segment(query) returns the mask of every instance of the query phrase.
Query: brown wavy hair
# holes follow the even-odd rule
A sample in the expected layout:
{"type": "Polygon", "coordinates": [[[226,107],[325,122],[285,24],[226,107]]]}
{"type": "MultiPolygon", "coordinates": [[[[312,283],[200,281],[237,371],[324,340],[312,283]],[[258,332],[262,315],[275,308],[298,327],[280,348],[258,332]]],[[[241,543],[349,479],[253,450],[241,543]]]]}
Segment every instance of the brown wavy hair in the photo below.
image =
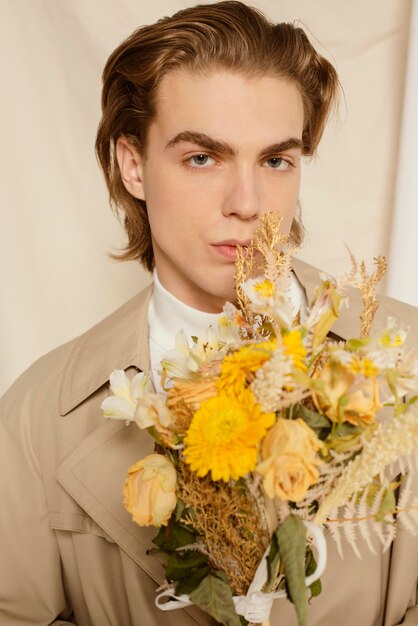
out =
{"type": "MultiPolygon", "coordinates": [[[[122,213],[129,244],[117,255],[110,255],[117,260],[139,260],[150,272],[154,267],[154,258],[146,202],[133,197],[124,187],[117,162],[115,147],[117,138],[124,135],[138,152],[146,157],[147,131],[156,114],[156,91],[161,80],[168,72],[178,69],[201,73],[216,69],[223,69],[251,76],[273,75],[296,83],[302,96],[304,105],[303,154],[310,156],[315,153],[331,110],[336,101],[339,83],[336,71],[332,64],[314,49],[303,29],[290,23],[271,23],[261,12],[238,1],[230,0],[211,4],[200,5],[182,10],[171,17],[164,17],[155,23],[135,30],[110,56],[103,71],[102,114],[96,140],[96,153],[105,177],[112,206],[116,214],[122,213]]],[[[303,228],[299,218],[294,218],[291,230],[291,239],[299,245],[303,237],[303,228]]]]}

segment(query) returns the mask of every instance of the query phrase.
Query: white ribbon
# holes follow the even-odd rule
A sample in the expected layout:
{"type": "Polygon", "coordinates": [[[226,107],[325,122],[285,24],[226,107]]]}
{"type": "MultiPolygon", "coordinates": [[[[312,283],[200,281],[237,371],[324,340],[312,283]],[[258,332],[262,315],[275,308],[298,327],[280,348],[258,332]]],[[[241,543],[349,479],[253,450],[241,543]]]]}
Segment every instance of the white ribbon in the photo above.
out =
{"type": "MultiPolygon", "coordinates": [[[[248,622],[259,623],[268,622],[274,599],[285,598],[287,594],[284,590],[266,594],[261,591],[267,580],[268,574],[267,559],[270,549],[269,545],[256,571],[252,582],[245,596],[233,596],[236,613],[243,616],[248,622]]],[[[304,579],[307,587],[320,578],[326,566],[327,552],[327,546],[322,529],[310,521],[303,521],[313,540],[317,553],[317,566],[314,572],[304,579]]],[[[161,592],[156,596],[155,603],[158,608],[165,611],[186,607],[193,604],[188,595],[174,596],[174,588],[170,588],[161,592]],[[168,597],[175,600],[164,601],[168,597]]]]}

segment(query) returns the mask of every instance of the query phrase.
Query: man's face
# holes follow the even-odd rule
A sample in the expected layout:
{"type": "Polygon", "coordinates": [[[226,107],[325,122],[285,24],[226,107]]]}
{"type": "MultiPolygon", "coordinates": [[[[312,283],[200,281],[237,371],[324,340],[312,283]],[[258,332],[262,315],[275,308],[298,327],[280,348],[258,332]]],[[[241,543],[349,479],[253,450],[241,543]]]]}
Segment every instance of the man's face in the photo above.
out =
{"type": "Polygon", "coordinates": [[[138,182],[134,195],[146,201],[150,225],[157,272],[162,285],[186,304],[198,309],[211,312],[219,312],[226,300],[234,301],[234,264],[237,244],[248,244],[258,224],[259,215],[273,210],[283,216],[283,233],[289,232],[297,204],[300,184],[300,161],[303,124],[303,102],[297,86],[282,79],[266,76],[251,78],[232,72],[217,70],[204,76],[176,70],[164,76],[157,93],[157,114],[149,129],[147,156],[136,160],[138,182]]]}

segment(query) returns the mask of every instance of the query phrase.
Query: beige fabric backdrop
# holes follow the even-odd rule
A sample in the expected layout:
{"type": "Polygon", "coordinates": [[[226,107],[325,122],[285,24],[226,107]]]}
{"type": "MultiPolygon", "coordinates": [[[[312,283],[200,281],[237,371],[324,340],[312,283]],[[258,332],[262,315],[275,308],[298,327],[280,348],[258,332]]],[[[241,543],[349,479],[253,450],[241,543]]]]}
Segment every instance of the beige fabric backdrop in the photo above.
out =
{"type": "Polygon", "coordinates": [[[418,308],[418,248],[417,244],[418,222],[418,167],[418,125],[417,121],[418,103],[418,0],[414,0],[412,6],[405,81],[402,117],[402,126],[400,134],[400,147],[398,159],[398,168],[391,231],[389,254],[389,269],[386,285],[388,294],[395,298],[409,302],[418,308]],[[405,271],[406,266],[410,271],[405,271]]]}
{"type": "MultiPolygon", "coordinates": [[[[88,328],[140,289],[148,279],[138,265],[110,262],[105,252],[123,243],[123,233],[108,207],[107,194],[92,150],[99,115],[100,75],[107,56],[134,28],[197,2],[185,0],[156,0],[152,3],[129,0],[0,0],[1,125],[0,246],[0,393],[39,355],[88,328]]],[[[343,240],[360,259],[387,252],[395,180],[409,18],[411,0],[367,0],[351,3],[344,0],[262,0],[252,2],[277,21],[298,20],[309,29],[316,44],[336,65],[345,91],[338,119],[327,129],[317,161],[306,164],[301,197],[308,236],[300,257],[336,273],[348,267],[343,240]]]]}

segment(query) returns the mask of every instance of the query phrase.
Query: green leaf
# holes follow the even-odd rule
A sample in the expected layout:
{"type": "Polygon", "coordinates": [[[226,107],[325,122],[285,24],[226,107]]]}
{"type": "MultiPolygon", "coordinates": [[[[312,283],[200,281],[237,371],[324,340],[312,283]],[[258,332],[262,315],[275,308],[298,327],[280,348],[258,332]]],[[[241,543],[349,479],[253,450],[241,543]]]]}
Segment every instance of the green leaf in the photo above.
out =
{"type": "Polygon", "coordinates": [[[209,564],[198,566],[193,568],[187,572],[187,576],[183,577],[177,584],[175,592],[177,596],[184,594],[191,594],[199,585],[204,578],[209,574],[210,570],[209,564]]]}
{"type": "Polygon", "coordinates": [[[396,500],[395,495],[390,485],[385,491],[378,511],[375,517],[376,521],[381,522],[385,520],[386,515],[390,513],[394,513],[396,509],[396,500]]]}
{"type": "Polygon", "coordinates": [[[166,568],[166,576],[168,580],[181,580],[189,576],[191,572],[202,567],[208,567],[208,558],[200,553],[195,551],[189,551],[182,553],[174,553],[169,556],[166,568]]]}
{"type": "Polygon", "coordinates": [[[343,437],[352,436],[360,432],[360,430],[359,426],[354,425],[348,422],[345,422],[337,427],[335,435],[339,437],[343,437]]]}
{"type": "Polygon", "coordinates": [[[276,534],[273,534],[270,546],[270,550],[269,554],[267,558],[268,574],[268,578],[266,587],[265,591],[269,591],[272,584],[278,576],[280,564],[280,555],[277,538],[276,534]]]}
{"type": "Polygon", "coordinates": [[[294,515],[289,515],[276,531],[281,560],[283,565],[290,600],[294,603],[299,626],[307,626],[307,619],[308,591],[305,585],[305,574],[306,528],[300,518],[294,515]]]}
{"type": "MultiPolygon", "coordinates": [[[[316,570],[317,564],[314,556],[311,549],[308,549],[307,555],[306,570],[306,576],[310,575],[316,570]]],[[[318,596],[322,591],[322,585],[320,579],[318,579],[312,583],[309,588],[311,592],[311,598],[318,596]]]]}
{"type": "Polygon", "coordinates": [[[192,544],[196,542],[196,534],[185,526],[175,521],[175,514],[173,514],[166,527],[162,525],[157,535],[153,540],[153,543],[157,545],[162,550],[169,553],[174,552],[177,548],[192,544]]]}
{"type": "Polygon", "coordinates": [[[309,409],[302,405],[298,405],[297,409],[295,413],[295,417],[298,417],[305,421],[308,426],[317,433],[325,429],[331,430],[330,420],[323,415],[314,411],[309,409]]]}
{"type": "Polygon", "coordinates": [[[190,594],[190,598],[193,602],[210,615],[221,624],[228,626],[241,626],[242,622],[236,612],[233,600],[232,591],[227,578],[223,572],[217,571],[212,571],[208,576],[204,578],[198,587],[190,594]]]}
{"type": "Polygon", "coordinates": [[[356,351],[366,346],[371,342],[370,338],[359,339],[357,338],[352,338],[347,341],[345,345],[345,349],[352,351],[356,351]]]}
{"type": "Polygon", "coordinates": [[[184,502],[179,498],[177,501],[177,503],[175,511],[175,521],[178,522],[181,518],[182,517],[186,507],[185,506],[184,502]]]}

